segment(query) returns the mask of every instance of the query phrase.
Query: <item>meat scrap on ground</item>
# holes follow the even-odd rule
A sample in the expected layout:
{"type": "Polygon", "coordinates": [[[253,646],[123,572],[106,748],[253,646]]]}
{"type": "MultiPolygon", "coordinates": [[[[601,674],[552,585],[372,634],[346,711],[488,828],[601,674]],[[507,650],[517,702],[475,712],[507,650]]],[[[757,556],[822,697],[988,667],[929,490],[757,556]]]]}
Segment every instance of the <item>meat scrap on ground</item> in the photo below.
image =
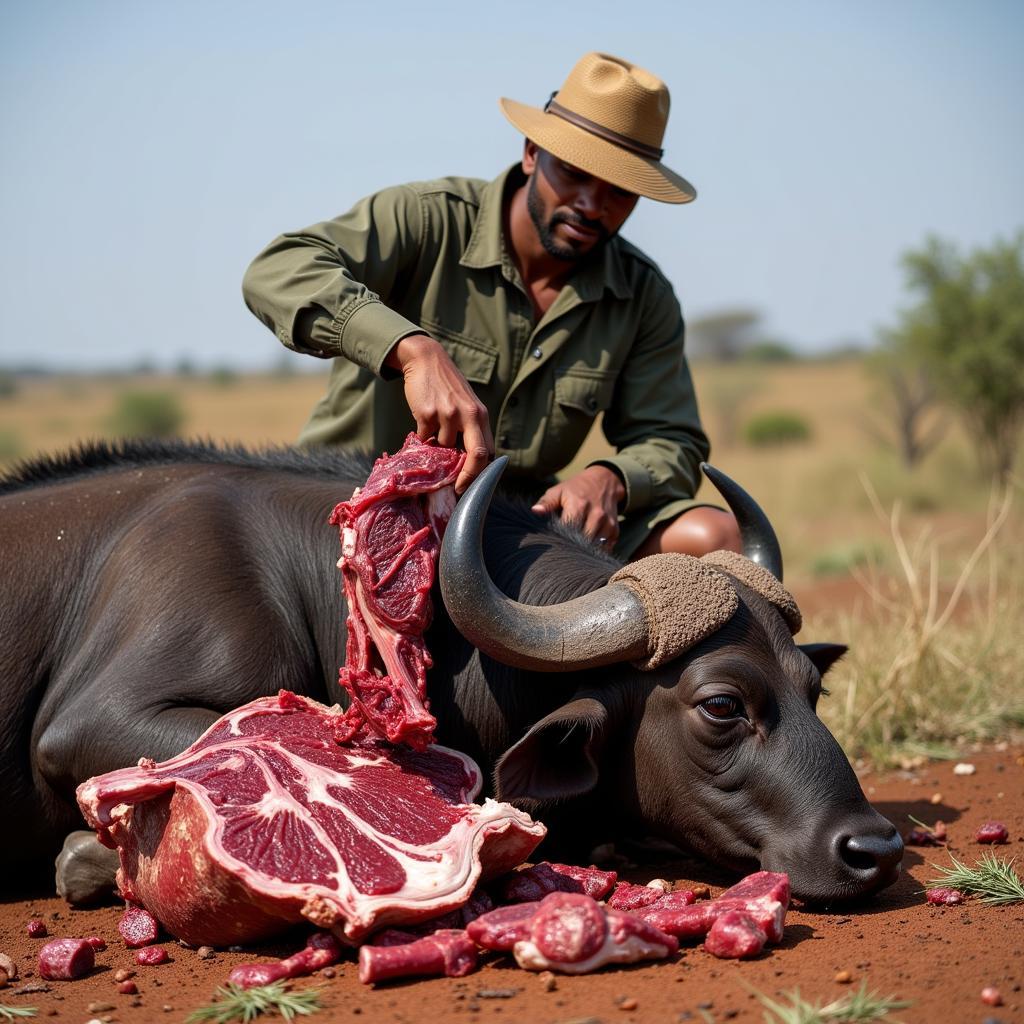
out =
{"type": "Polygon", "coordinates": [[[95,954],[93,946],[84,939],[72,938],[57,938],[48,942],[39,950],[38,961],[38,972],[41,977],[48,980],[73,980],[83,976],[93,969],[95,962],[95,954]]]}
{"type": "Polygon", "coordinates": [[[638,908],[634,913],[663,931],[678,937],[694,938],[707,934],[718,917],[730,911],[740,911],[750,917],[772,943],[781,941],[790,894],[789,881],[787,874],[760,871],[747,876],[714,900],[688,904],[682,900],[673,899],[680,893],[672,893],[650,906],[638,908]]]}
{"type": "Polygon", "coordinates": [[[740,910],[729,910],[716,918],[707,935],[704,946],[707,951],[720,958],[749,958],[755,956],[761,952],[767,940],[766,934],[749,915],[740,910]]]}
{"type": "Polygon", "coordinates": [[[391,941],[403,934],[385,936],[383,942],[364,945],[359,950],[359,980],[364,983],[373,983],[397,977],[439,975],[451,977],[462,977],[477,969],[478,963],[478,947],[464,929],[440,929],[422,938],[410,937],[413,941],[391,941]]]}
{"type": "Polygon", "coordinates": [[[329,521],[340,528],[342,553],[339,563],[348,610],[346,664],[340,669],[339,682],[352,698],[339,730],[342,740],[381,738],[423,750],[432,742],[436,719],[429,713],[426,695],[426,670],[433,665],[422,636],[432,617],[430,595],[441,538],[455,504],[454,484],[466,454],[422,440],[410,433],[401,451],[378,458],[365,485],[334,509],[329,521]]]}
{"type": "Polygon", "coordinates": [[[239,965],[231,970],[228,981],[242,988],[249,988],[270,984],[277,981],[308,975],[319,969],[337,963],[341,958],[344,947],[332,933],[320,931],[310,936],[304,949],[289,957],[270,964],[255,963],[239,965]]]}
{"type": "Polygon", "coordinates": [[[638,885],[626,882],[619,882],[607,900],[608,907],[624,911],[636,911],[644,907],[661,904],[668,898],[668,902],[665,906],[681,907],[691,905],[697,901],[693,890],[680,890],[668,892],[661,888],[650,885],[638,885]]]}
{"type": "Polygon", "coordinates": [[[475,942],[487,949],[512,953],[520,967],[531,970],[550,970],[573,974],[587,973],[610,963],[627,963],[651,959],[662,959],[677,951],[678,941],[634,915],[603,907],[592,898],[582,894],[554,892],[537,903],[526,903],[503,907],[484,915],[467,925],[466,932],[475,942]]]}
{"type": "Polygon", "coordinates": [[[555,892],[583,893],[597,900],[605,899],[617,882],[617,873],[599,870],[595,866],[583,867],[545,861],[516,871],[500,886],[500,895],[507,902],[519,902],[538,901],[548,894],[555,892]]]}
{"type": "Polygon", "coordinates": [[[120,850],[118,884],[125,898],[147,907],[170,933],[194,945],[227,945],[264,938],[304,919],[353,941],[384,925],[412,923],[451,911],[465,904],[479,881],[502,875],[524,860],[545,835],[544,827],[509,805],[490,800],[472,805],[482,783],[479,769],[467,756],[435,745],[423,752],[376,743],[337,744],[344,712],[284,691],[276,697],[258,699],[222,717],[187,751],[159,765],[151,761],[89,780],[78,789],[80,809],[105,843],[120,850]]]}

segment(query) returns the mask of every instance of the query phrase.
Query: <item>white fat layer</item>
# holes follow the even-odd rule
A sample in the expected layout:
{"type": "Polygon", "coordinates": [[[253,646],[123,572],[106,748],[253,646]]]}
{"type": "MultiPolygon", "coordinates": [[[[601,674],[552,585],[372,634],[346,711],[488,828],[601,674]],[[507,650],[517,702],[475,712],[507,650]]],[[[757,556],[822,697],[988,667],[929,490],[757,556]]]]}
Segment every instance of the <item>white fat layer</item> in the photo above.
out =
{"type": "MultiPolygon", "coordinates": [[[[513,807],[488,798],[483,805],[461,804],[462,815],[449,832],[432,844],[408,843],[377,829],[328,793],[328,787],[353,790],[359,784],[350,776],[304,760],[272,741],[255,736],[240,736],[207,746],[160,766],[161,790],[174,785],[185,787],[205,810],[211,822],[205,837],[209,849],[218,849],[217,859],[251,888],[270,897],[280,896],[285,887],[291,896],[300,890],[307,900],[319,898],[347,919],[346,931],[354,933],[370,925],[380,913],[397,905],[412,907],[469,896],[480,875],[479,851],[487,833],[502,833],[514,824],[534,835],[544,828],[513,807]],[[229,854],[222,846],[224,820],[201,784],[185,779],[167,779],[174,771],[227,751],[230,762],[255,763],[262,775],[267,789],[249,808],[252,814],[268,820],[279,814],[291,815],[310,831],[318,844],[331,853],[335,864],[328,884],[284,885],[229,854]],[[258,754],[262,747],[289,764],[306,797],[344,817],[349,827],[370,842],[386,850],[397,862],[406,879],[401,889],[375,897],[356,890],[341,856],[321,825],[313,819],[305,804],[290,794],[271,767],[258,754]]],[[[386,757],[346,752],[346,771],[362,766],[391,765],[386,757]]],[[[401,819],[404,805],[414,818],[423,812],[415,800],[391,799],[394,816],[401,819]]],[[[134,773],[137,792],[140,769],[127,769],[118,774],[134,773]]],[[[125,777],[120,796],[126,800],[129,779],[125,777]]],[[[243,805],[232,804],[232,816],[244,812],[243,805]]],[[[395,768],[396,789],[400,789],[400,769],[395,768]]]]}
{"type": "Polygon", "coordinates": [[[633,934],[623,941],[616,941],[610,932],[600,948],[588,959],[577,962],[553,961],[544,956],[532,940],[517,941],[513,949],[515,958],[520,967],[529,970],[551,970],[569,974],[581,974],[590,972],[610,963],[630,963],[648,959],[660,959],[669,955],[671,949],[662,944],[645,940],[633,934]]]}

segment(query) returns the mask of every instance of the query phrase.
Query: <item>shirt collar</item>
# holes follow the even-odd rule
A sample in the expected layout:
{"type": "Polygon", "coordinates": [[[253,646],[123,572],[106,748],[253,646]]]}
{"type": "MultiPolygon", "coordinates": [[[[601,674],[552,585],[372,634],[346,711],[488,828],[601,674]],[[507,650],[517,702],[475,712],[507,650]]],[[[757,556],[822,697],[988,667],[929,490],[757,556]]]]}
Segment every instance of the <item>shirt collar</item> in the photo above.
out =
{"type": "MultiPolygon", "coordinates": [[[[522,174],[519,163],[512,165],[483,188],[478,215],[471,234],[460,259],[460,265],[469,268],[501,267],[510,259],[506,253],[503,232],[503,205],[507,188],[521,184],[522,174]]],[[[600,259],[588,263],[570,277],[566,285],[576,293],[581,301],[597,301],[606,287],[619,299],[631,298],[634,293],[625,273],[619,239],[615,238],[603,248],[600,259]]]]}

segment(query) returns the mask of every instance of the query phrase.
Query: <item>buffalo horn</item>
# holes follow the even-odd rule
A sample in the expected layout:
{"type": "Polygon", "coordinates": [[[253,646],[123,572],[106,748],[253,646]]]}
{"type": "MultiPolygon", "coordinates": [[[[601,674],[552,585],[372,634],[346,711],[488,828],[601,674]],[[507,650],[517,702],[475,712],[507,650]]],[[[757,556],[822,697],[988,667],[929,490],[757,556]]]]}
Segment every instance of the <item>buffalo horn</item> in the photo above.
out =
{"type": "Polygon", "coordinates": [[[645,657],[648,652],[649,623],[640,597],[626,584],[611,584],[553,607],[521,604],[499,591],[488,574],[483,553],[483,526],[492,497],[508,459],[500,456],[478,476],[459,501],[447,527],[440,554],[439,577],[444,602],[453,624],[474,646],[500,662],[517,667],[543,671],[571,671],[645,657]]]}
{"type": "Polygon", "coordinates": [[[743,543],[743,554],[752,561],[766,569],[781,582],[783,577],[783,564],[780,546],[775,532],[767,516],[750,494],[723,472],[706,463],[701,463],[701,469],[727,502],[738,523],[743,543]]]}

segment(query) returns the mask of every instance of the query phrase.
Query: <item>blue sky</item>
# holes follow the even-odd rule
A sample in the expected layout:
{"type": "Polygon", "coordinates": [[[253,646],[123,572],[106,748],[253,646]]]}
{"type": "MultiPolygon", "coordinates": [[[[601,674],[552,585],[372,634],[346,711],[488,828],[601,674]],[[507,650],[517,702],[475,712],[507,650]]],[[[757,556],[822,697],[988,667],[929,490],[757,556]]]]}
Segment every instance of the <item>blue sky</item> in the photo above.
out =
{"type": "Polygon", "coordinates": [[[542,104],[582,53],[595,48],[627,57],[664,77],[674,97],[665,161],[698,186],[699,199],[685,208],[642,202],[623,233],[651,254],[673,281],[689,318],[740,305],[761,310],[767,331],[806,351],[865,341],[906,302],[898,256],[933,232],[972,248],[1024,227],[1024,5],[1014,0],[860,0],[856,2],[652,2],[390,3],[136,2],[4,0],[0,14],[0,364],[85,368],[131,367],[147,360],[169,368],[185,357],[202,366],[266,367],[284,351],[242,305],[239,282],[249,260],[275,235],[339,213],[383,185],[455,173],[491,178],[520,155],[521,140],[496,107],[499,95],[542,104]]]}

